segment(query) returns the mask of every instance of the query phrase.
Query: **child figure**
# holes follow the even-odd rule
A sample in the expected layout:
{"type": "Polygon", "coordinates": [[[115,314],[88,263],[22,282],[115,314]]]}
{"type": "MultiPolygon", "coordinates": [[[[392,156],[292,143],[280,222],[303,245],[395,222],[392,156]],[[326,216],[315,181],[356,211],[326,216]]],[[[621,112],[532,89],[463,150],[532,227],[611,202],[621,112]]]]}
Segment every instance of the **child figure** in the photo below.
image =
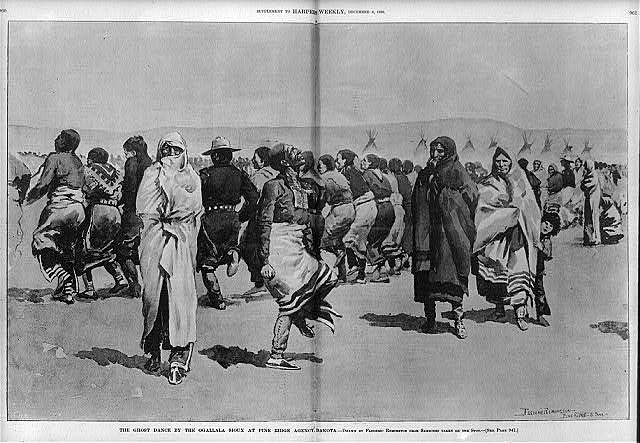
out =
{"type": "Polygon", "coordinates": [[[537,321],[544,326],[548,326],[548,324],[542,315],[552,315],[547,301],[544,287],[545,261],[552,260],[552,244],[551,237],[555,236],[559,232],[561,223],[559,213],[555,211],[546,209],[543,213],[541,221],[541,241],[543,248],[538,251],[536,270],[536,275],[533,289],[535,300],[537,317],[537,321]]]}

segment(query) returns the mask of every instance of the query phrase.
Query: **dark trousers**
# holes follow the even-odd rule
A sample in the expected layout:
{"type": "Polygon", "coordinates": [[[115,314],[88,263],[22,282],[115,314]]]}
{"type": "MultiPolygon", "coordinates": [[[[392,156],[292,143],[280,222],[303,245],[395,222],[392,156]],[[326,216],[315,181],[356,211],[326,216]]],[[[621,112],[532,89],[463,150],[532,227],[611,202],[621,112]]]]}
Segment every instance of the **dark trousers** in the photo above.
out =
{"type": "Polygon", "coordinates": [[[263,279],[261,275],[261,270],[259,261],[257,255],[258,242],[255,219],[251,219],[248,223],[246,228],[241,237],[239,247],[240,255],[247,265],[249,271],[251,276],[251,281],[260,287],[263,283],[263,279]]]}
{"type": "Polygon", "coordinates": [[[309,222],[312,234],[312,244],[311,246],[314,254],[319,257],[320,255],[321,243],[324,231],[325,226],[325,222],[324,218],[321,214],[309,213],[309,222]]]}
{"type": "Polygon", "coordinates": [[[164,283],[161,290],[157,314],[152,329],[145,338],[144,343],[144,353],[159,354],[162,346],[166,350],[171,349],[169,338],[169,323],[168,294],[166,286],[166,283],[164,283]]]}
{"type": "Polygon", "coordinates": [[[552,315],[547,301],[544,286],[544,281],[545,267],[543,254],[539,252],[537,261],[536,274],[534,282],[533,292],[536,306],[537,315],[552,315]]]}
{"type": "Polygon", "coordinates": [[[238,250],[238,237],[240,229],[240,225],[238,213],[234,211],[211,211],[206,213],[202,219],[202,225],[198,237],[197,244],[198,248],[197,253],[197,270],[205,268],[208,272],[212,272],[220,265],[228,262],[229,256],[229,252],[233,250],[238,250]]]}

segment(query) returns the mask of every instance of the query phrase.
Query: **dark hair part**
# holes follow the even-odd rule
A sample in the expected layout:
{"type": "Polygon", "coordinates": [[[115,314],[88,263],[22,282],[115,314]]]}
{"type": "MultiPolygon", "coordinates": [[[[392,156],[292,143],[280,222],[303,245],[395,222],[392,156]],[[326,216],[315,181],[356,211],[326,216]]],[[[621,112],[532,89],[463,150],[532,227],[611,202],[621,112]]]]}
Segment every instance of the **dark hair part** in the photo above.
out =
{"type": "Polygon", "coordinates": [[[227,164],[231,162],[233,158],[233,151],[227,149],[223,149],[212,152],[211,159],[214,164],[227,164]]]}
{"type": "Polygon", "coordinates": [[[126,151],[132,151],[138,154],[147,154],[147,145],[143,137],[139,135],[131,137],[127,139],[123,145],[123,149],[126,151]]]}
{"type": "Polygon", "coordinates": [[[335,170],[336,166],[334,158],[330,155],[328,154],[324,154],[318,158],[318,163],[323,163],[329,172],[335,170]]]}
{"type": "Polygon", "coordinates": [[[518,159],[518,163],[520,167],[524,170],[526,170],[528,166],[529,163],[527,159],[523,158],[519,158],[521,159],[518,159]]]}
{"type": "Polygon", "coordinates": [[[402,165],[403,172],[406,174],[408,174],[412,173],[414,169],[414,165],[412,161],[410,160],[404,160],[403,164],[402,165]]]}
{"type": "Polygon", "coordinates": [[[403,172],[402,163],[403,162],[399,159],[397,158],[393,158],[389,160],[388,166],[390,171],[396,174],[399,174],[403,172]]]}
{"type": "Polygon", "coordinates": [[[96,148],[91,149],[87,155],[87,159],[92,161],[96,163],[105,164],[108,162],[109,156],[108,152],[105,150],[101,148],[98,147],[96,148]]]}
{"type": "Polygon", "coordinates": [[[61,131],[62,139],[62,145],[60,149],[61,152],[72,152],[76,150],[79,145],[81,138],[77,131],[70,129],[65,130],[61,131]]]}
{"type": "Polygon", "coordinates": [[[338,151],[337,155],[339,155],[343,158],[345,162],[345,166],[353,166],[356,155],[354,152],[348,149],[343,149],[339,151],[338,151]]]}
{"type": "Polygon", "coordinates": [[[270,165],[269,160],[269,158],[270,148],[265,146],[259,146],[254,152],[257,157],[260,158],[263,163],[265,167],[270,165]]]}

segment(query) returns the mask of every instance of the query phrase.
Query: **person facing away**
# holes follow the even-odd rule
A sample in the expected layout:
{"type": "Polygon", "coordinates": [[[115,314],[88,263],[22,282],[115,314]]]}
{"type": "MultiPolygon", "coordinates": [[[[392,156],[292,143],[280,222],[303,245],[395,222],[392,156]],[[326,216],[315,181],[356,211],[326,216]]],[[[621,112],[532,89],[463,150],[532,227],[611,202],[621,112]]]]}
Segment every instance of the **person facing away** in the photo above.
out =
{"type": "Polygon", "coordinates": [[[340,281],[347,282],[347,277],[345,261],[346,251],[343,240],[355,218],[355,211],[351,189],[348,180],[336,168],[335,160],[331,155],[325,154],[318,159],[318,170],[325,185],[325,195],[326,205],[323,211],[325,217],[324,228],[321,243],[321,249],[335,255],[336,259],[335,265],[338,269],[338,277],[340,281]]]}
{"type": "MultiPolygon", "coordinates": [[[[242,258],[247,265],[250,275],[250,280],[255,285],[243,294],[250,295],[265,290],[263,278],[260,273],[261,270],[257,258],[256,214],[250,217],[246,227],[241,235],[239,243],[239,251],[242,258]]],[[[254,155],[252,161],[253,168],[255,172],[249,177],[256,189],[259,197],[261,195],[264,184],[278,175],[277,171],[269,166],[269,156],[270,148],[265,146],[261,146],[254,151],[254,155]]]]}
{"type": "Polygon", "coordinates": [[[55,152],[49,154],[45,159],[39,181],[27,194],[25,205],[33,204],[46,194],[48,201],[40,216],[38,226],[33,233],[32,252],[40,264],[41,270],[45,278],[50,282],[57,279],[57,285],[52,298],[72,305],[77,294],[77,280],[75,268],[81,252],[81,231],[85,216],[83,188],[84,182],[84,167],[75,152],[80,142],[80,135],[73,129],[62,130],[54,142],[55,152]]]}
{"type": "Polygon", "coordinates": [[[117,236],[121,228],[121,213],[118,205],[121,197],[122,175],[109,161],[109,153],[100,147],[90,150],[87,156],[87,164],[84,169],[85,175],[85,184],[83,188],[87,205],[86,214],[88,221],[85,225],[83,235],[84,243],[78,272],[82,275],[86,290],[78,295],[82,297],[93,299],[97,297],[93,283],[92,270],[101,266],[114,278],[115,286],[108,291],[115,294],[129,287],[127,280],[116,259],[115,249],[117,236]]]}
{"type": "Polygon", "coordinates": [[[383,242],[382,247],[389,266],[390,272],[396,275],[400,275],[402,268],[402,240],[405,228],[404,222],[405,214],[403,206],[403,197],[399,190],[398,180],[393,172],[389,169],[387,159],[380,158],[379,166],[385,179],[389,182],[392,192],[390,198],[393,207],[394,215],[394,221],[389,233],[383,242]]]}
{"type": "Polygon", "coordinates": [[[124,176],[122,184],[122,195],[120,201],[122,209],[121,228],[116,240],[116,252],[117,260],[126,277],[129,287],[130,295],[134,297],[141,297],[141,286],[138,280],[137,268],[140,264],[138,250],[140,243],[140,231],[143,225],[136,212],[136,200],[139,187],[145,171],[153,162],[147,152],[147,144],[142,136],[137,135],[128,138],[123,144],[123,148],[126,159],[124,166],[124,176]]]}
{"type": "Polygon", "coordinates": [[[619,242],[623,238],[622,227],[622,218],[620,209],[616,206],[612,198],[601,186],[601,179],[593,161],[587,159],[584,164],[584,173],[580,187],[584,194],[583,231],[583,242],[585,246],[595,246],[601,244],[614,244],[619,242]]]}
{"type": "Polygon", "coordinates": [[[237,272],[239,261],[238,239],[240,230],[240,224],[255,216],[258,193],[249,176],[232,165],[233,152],[240,149],[232,148],[226,137],[217,137],[213,140],[211,148],[202,154],[211,156],[212,165],[200,171],[202,195],[204,210],[201,227],[198,237],[198,247],[196,271],[201,272],[209,301],[214,308],[222,310],[226,307],[215,272],[219,265],[227,264],[227,276],[231,277],[237,272]],[[236,207],[241,201],[241,197],[244,201],[241,211],[236,212],[236,207]]]}
{"type": "Polygon", "coordinates": [[[379,167],[380,163],[379,157],[374,154],[367,154],[362,160],[361,164],[364,171],[363,176],[369,187],[373,193],[377,206],[377,216],[368,236],[368,251],[369,259],[374,268],[374,274],[370,281],[376,283],[390,283],[389,275],[384,268],[386,262],[391,256],[385,256],[385,251],[382,244],[389,234],[394,223],[395,219],[395,211],[390,199],[392,192],[391,184],[383,175],[379,167]]]}
{"type": "Polygon", "coordinates": [[[451,304],[455,319],[455,335],[462,340],[468,335],[463,322],[463,297],[468,294],[468,279],[471,268],[471,254],[476,235],[474,220],[478,196],[477,186],[459,161],[455,143],[450,137],[442,136],[433,140],[430,144],[430,158],[427,165],[418,175],[412,196],[414,243],[412,272],[414,276],[414,302],[423,303],[426,321],[421,329],[428,334],[435,330],[436,320],[436,302],[447,302],[451,304]]]}
{"type": "Polygon", "coordinates": [[[315,159],[312,151],[305,151],[301,153],[302,162],[298,167],[299,181],[308,197],[308,204],[307,209],[311,231],[313,235],[313,252],[319,259],[320,255],[322,237],[324,230],[324,219],[322,212],[326,202],[325,195],[325,184],[316,169],[315,159]]]}
{"type": "Polygon", "coordinates": [[[534,193],[534,195],[540,209],[542,207],[541,200],[541,183],[535,174],[528,170],[528,162],[525,158],[521,158],[517,161],[519,165],[525,173],[531,187],[534,193]]]}
{"type": "Polygon", "coordinates": [[[377,207],[374,195],[363,176],[362,172],[356,167],[357,156],[353,151],[346,149],[341,149],[336,156],[336,165],[338,169],[344,176],[349,184],[355,208],[355,217],[348,231],[344,237],[343,242],[346,248],[347,261],[349,268],[348,275],[356,275],[356,282],[362,284],[366,283],[366,277],[367,239],[377,215],[377,207]]]}
{"type": "Polygon", "coordinates": [[[161,367],[161,349],[169,350],[170,371],[168,377],[169,384],[181,384],[190,369],[190,363],[196,338],[196,315],[197,299],[194,270],[195,266],[196,242],[203,210],[200,178],[188,161],[187,144],[178,132],[171,132],[160,139],[155,163],[146,169],[140,185],[135,205],[143,224],[139,252],[144,286],[142,294],[144,326],[141,342],[141,346],[145,354],[151,354],[145,366],[146,371],[157,372],[161,367]]]}
{"type": "MultiPolygon", "coordinates": [[[[410,267],[409,258],[411,256],[413,245],[412,213],[411,198],[413,187],[406,174],[401,160],[397,158],[392,158],[389,162],[389,169],[395,176],[397,180],[399,192],[402,197],[402,206],[404,210],[404,229],[401,243],[401,247],[403,254],[402,266],[406,267],[410,267]]],[[[411,171],[413,168],[413,163],[410,163],[411,171]]],[[[411,162],[407,160],[404,162],[411,162]]]]}

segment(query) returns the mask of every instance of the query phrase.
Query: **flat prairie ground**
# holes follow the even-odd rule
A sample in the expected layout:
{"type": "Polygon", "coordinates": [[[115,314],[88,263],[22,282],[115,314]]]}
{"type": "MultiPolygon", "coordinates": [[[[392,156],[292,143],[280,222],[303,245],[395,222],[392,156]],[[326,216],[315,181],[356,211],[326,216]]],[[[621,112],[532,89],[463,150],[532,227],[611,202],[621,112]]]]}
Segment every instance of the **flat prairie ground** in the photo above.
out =
{"type": "MultiPolygon", "coordinates": [[[[439,304],[436,334],[420,333],[423,316],[422,305],[413,302],[412,276],[407,270],[387,284],[341,285],[330,294],[329,300],[344,317],[337,319],[335,334],[318,324],[316,339],[309,340],[292,329],[287,355],[301,367],[301,371],[279,371],[265,368],[277,306],[268,294],[243,298],[243,294],[251,286],[244,266],[234,278],[221,277],[221,285],[229,305],[225,312],[209,308],[203,300],[197,311],[198,336],[191,371],[183,384],[171,387],[163,374],[149,374],[143,368],[146,359],[139,347],[142,330],[141,300],[108,294],[109,279],[101,270],[96,278],[101,298],[67,305],[54,301],[28,249],[30,239],[25,237],[21,255],[15,255],[9,274],[8,305],[8,418],[45,420],[246,421],[305,421],[309,420],[372,421],[576,419],[582,417],[623,418],[629,415],[628,269],[626,243],[585,249],[581,244],[581,228],[564,230],[554,240],[554,258],[547,266],[546,287],[552,312],[547,328],[531,322],[528,332],[517,329],[511,309],[503,321],[493,320],[492,306],[477,294],[473,277],[470,282],[471,293],[465,301],[467,340],[459,340],[453,335],[449,304],[439,304]],[[541,416],[545,408],[575,411],[567,417],[559,413],[541,416]]],[[[206,293],[198,280],[198,294],[206,293]]],[[[28,238],[33,226],[24,226],[28,238]]]]}

